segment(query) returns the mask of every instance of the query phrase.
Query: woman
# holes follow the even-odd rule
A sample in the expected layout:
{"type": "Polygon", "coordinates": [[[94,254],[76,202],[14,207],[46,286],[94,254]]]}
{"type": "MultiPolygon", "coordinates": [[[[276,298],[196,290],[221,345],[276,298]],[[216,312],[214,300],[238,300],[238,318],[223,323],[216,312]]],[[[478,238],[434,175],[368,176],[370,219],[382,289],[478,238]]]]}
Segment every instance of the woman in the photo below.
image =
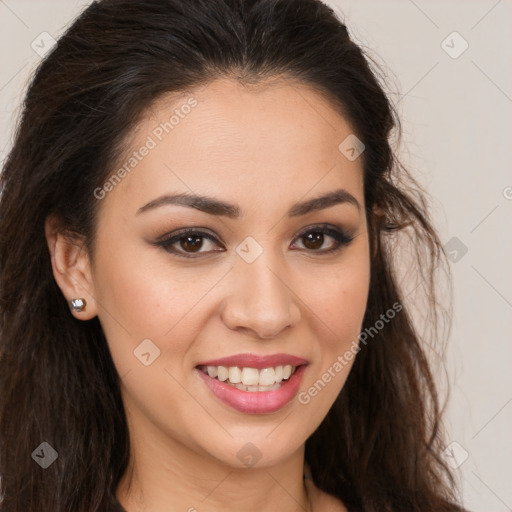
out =
{"type": "Polygon", "coordinates": [[[427,288],[434,332],[437,307],[433,277],[445,260],[420,190],[398,162],[389,143],[398,122],[374,72],[331,9],[316,0],[147,0],[104,0],[91,4],[67,31],[37,71],[30,86],[15,141],[1,176],[1,345],[0,437],[1,511],[175,511],[179,510],[458,511],[453,480],[440,454],[444,448],[437,395],[420,336],[411,320],[407,292],[397,284],[405,261],[398,249],[414,247],[419,279],[427,288]]]}

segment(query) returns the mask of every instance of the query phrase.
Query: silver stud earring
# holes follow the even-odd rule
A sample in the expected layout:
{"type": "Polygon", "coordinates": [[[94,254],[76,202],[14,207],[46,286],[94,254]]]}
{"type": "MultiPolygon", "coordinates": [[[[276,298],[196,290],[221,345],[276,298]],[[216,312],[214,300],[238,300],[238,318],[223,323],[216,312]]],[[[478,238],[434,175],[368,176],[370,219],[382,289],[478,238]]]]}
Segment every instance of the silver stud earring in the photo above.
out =
{"type": "Polygon", "coordinates": [[[85,308],[86,304],[86,300],[83,298],[76,298],[70,300],[69,303],[71,309],[77,312],[82,312],[85,308]]]}

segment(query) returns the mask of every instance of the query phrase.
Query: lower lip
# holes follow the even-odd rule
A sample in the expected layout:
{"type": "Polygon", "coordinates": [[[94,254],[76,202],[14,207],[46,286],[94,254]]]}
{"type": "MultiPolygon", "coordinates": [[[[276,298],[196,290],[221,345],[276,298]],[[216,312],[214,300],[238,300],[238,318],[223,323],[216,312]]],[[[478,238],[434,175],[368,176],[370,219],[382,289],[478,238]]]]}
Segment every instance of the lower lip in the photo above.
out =
{"type": "Polygon", "coordinates": [[[282,408],[291,401],[296,394],[300,385],[301,379],[307,365],[301,365],[296,370],[289,380],[285,381],[280,388],[270,391],[261,391],[253,392],[243,391],[209,376],[209,375],[198,369],[196,369],[203,380],[216,397],[239,412],[257,414],[271,413],[277,411],[282,408]]]}

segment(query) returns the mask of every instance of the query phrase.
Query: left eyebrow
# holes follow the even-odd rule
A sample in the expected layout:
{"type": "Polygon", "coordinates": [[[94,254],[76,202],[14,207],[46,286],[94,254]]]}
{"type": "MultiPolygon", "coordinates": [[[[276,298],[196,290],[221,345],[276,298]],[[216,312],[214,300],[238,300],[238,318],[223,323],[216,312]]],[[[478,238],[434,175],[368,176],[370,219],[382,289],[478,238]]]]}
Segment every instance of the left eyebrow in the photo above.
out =
{"type": "MultiPolygon", "coordinates": [[[[241,210],[236,204],[231,204],[217,199],[205,196],[187,193],[167,195],[156,198],[138,209],[137,214],[141,213],[166,205],[178,205],[196,209],[212,215],[225,216],[234,219],[239,218],[241,210]]],[[[319,197],[296,203],[288,210],[288,217],[295,217],[305,215],[312,212],[322,210],[340,204],[350,204],[355,205],[359,211],[362,207],[355,197],[347,191],[342,188],[319,197]]]]}

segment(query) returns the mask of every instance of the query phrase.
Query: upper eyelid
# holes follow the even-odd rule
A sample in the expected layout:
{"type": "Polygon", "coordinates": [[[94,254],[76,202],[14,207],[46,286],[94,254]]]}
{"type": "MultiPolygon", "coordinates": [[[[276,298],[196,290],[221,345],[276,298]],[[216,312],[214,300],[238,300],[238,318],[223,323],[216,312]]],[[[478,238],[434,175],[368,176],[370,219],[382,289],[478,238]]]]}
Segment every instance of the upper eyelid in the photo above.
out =
{"type": "Polygon", "coordinates": [[[344,234],[347,234],[347,230],[344,229],[334,225],[327,223],[321,223],[319,224],[312,224],[300,229],[296,235],[296,236],[300,236],[301,234],[306,233],[310,231],[314,231],[315,229],[324,230],[338,231],[344,234]]]}
{"type": "Polygon", "coordinates": [[[157,238],[157,242],[162,241],[164,242],[172,239],[176,237],[184,236],[188,234],[196,234],[205,235],[214,239],[220,239],[220,237],[216,234],[211,233],[209,229],[204,227],[193,227],[191,228],[181,228],[169,233],[166,233],[157,238]]]}

